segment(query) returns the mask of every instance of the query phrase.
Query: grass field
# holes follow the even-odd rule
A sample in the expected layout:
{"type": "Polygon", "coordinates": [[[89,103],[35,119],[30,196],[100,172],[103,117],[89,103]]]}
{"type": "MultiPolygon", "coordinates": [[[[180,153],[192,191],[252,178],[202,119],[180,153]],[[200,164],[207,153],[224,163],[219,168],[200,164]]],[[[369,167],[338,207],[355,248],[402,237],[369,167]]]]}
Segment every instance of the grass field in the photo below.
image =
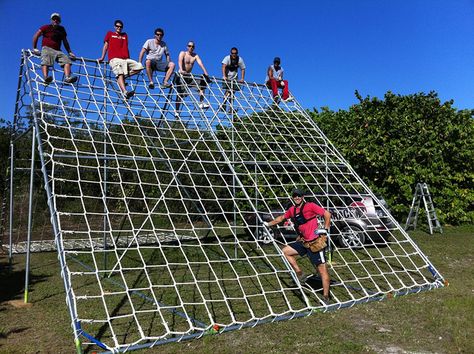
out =
{"type": "MultiPolygon", "coordinates": [[[[304,318],[264,325],[180,343],[163,345],[146,351],[152,353],[284,353],[290,352],[313,353],[388,353],[474,353],[474,273],[472,269],[474,258],[474,226],[446,227],[443,235],[430,235],[420,231],[409,233],[450,285],[445,288],[399,297],[376,303],[370,303],[328,313],[318,313],[304,318]]],[[[16,307],[12,300],[21,300],[23,295],[24,277],[24,256],[15,256],[13,273],[7,273],[7,258],[2,254],[0,261],[0,353],[71,353],[75,352],[69,316],[65,302],[64,290],[55,253],[32,254],[31,267],[30,307],[16,307]]]]}

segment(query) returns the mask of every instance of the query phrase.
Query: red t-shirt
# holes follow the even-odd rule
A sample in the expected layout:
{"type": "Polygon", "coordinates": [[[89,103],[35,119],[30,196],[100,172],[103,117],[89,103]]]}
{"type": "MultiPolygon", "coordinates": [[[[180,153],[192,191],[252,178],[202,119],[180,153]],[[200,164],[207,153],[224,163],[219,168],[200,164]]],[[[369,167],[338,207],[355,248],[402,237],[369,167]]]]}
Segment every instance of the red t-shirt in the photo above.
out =
{"type": "MultiPolygon", "coordinates": [[[[319,228],[318,220],[317,217],[313,219],[300,226],[299,227],[299,231],[303,236],[306,241],[310,241],[316,238],[314,231],[319,228]]],[[[312,202],[306,202],[303,211],[303,217],[307,220],[316,216],[323,216],[325,212],[325,209],[312,202]]],[[[285,219],[289,219],[295,216],[295,207],[293,206],[287,210],[284,215],[285,219]]],[[[296,208],[296,213],[299,212],[302,204],[296,208]]]]}
{"type": "Polygon", "coordinates": [[[55,26],[50,24],[39,27],[42,34],[42,47],[46,46],[56,50],[60,50],[62,41],[66,38],[67,34],[65,28],[59,25],[55,26]]]}
{"type": "Polygon", "coordinates": [[[116,32],[109,31],[106,35],[104,41],[108,43],[108,55],[109,61],[114,58],[125,59],[129,59],[130,57],[128,47],[128,37],[126,33],[117,34],[116,32]]]}

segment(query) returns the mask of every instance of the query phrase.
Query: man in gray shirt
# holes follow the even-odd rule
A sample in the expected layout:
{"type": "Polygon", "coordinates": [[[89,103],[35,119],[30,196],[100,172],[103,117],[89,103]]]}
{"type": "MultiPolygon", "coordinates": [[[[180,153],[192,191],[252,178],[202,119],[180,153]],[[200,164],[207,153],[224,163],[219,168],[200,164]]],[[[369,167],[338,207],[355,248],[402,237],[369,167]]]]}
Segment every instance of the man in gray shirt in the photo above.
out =
{"type": "Polygon", "coordinates": [[[237,47],[232,47],[229,55],[225,56],[222,62],[222,73],[224,82],[222,88],[226,90],[222,104],[222,108],[225,112],[227,100],[230,98],[231,104],[233,97],[233,92],[240,90],[240,86],[237,82],[238,74],[238,69],[240,69],[241,77],[239,82],[244,82],[246,66],[242,57],[239,57],[237,47]]]}
{"type": "Polygon", "coordinates": [[[154,88],[153,71],[157,71],[166,72],[162,87],[165,88],[171,87],[169,81],[170,77],[174,70],[175,64],[170,61],[170,56],[168,48],[166,44],[162,39],[164,35],[163,29],[157,28],[154,32],[154,38],[146,40],[140,52],[138,61],[141,63],[144,55],[146,52],[146,63],[145,61],[146,71],[149,81],[148,87],[152,89],[154,88]],[[166,60],[163,60],[163,56],[165,56],[166,60]]]}

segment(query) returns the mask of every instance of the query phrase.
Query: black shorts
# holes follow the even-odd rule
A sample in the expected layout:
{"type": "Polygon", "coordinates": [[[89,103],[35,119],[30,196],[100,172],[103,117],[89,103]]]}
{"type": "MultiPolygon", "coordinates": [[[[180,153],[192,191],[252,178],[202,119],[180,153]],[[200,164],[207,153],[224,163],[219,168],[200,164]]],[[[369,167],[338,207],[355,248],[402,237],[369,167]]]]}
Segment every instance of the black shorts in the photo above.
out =
{"type": "Polygon", "coordinates": [[[306,248],[301,241],[296,241],[288,244],[290,247],[297,251],[300,256],[302,256],[307,255],[313,265],[318,266],[319,264],[323,264],[326,263],[326,257],[325,252],[326,248],[318,252],[313,252],[306,248]]]}
{"type": "Polygon", "coordinates": [[[236,81],[238,80],[224,80],[222,85],[222,89],[228,91],[234,91],[232,92],[240,91],[241,89],[240,84],[236,81]]]}
{"type": "Polygon", "coordinates": [[[176,87],[177,92],[181,94],[186,92],[184,85],[186,85],[190,87],[195,87],[201,89],[199,90],[203,90],[207,87],[207,83],[204,78],[200,78],[196,76],[187,75],[183,74],[182,77],[179,75],[175,75],[174,78],[173,82],[175,87],[176,87]]]}

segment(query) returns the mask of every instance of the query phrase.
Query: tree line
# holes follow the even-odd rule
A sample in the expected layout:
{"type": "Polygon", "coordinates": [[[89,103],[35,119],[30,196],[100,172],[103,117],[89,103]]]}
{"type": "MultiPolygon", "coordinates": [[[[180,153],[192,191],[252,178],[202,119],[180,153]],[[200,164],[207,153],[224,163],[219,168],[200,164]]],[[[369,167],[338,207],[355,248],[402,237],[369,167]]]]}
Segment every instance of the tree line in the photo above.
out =
{"type": "MultiPolygon", "coordinates": [[[[333,111],[327,108],[309,112],[312,118],[351,165],[375,193],[385,199],[396,219],[400,221],[407,217],[416,184],[423,181],[429,185],[435,206],[442,223],[458,224],[474,222],[474,110],[458,110],[453,107],[453,101],[441,102],[435,92],[398,95],[387,91],[383,99],[367,97],[363,98],[356,90],[356,96],[359,102],[346,110],[333,111]]],[[[3,198],[6,191],[11,123],[0,119],[0,192],[3,198]]],[[[30,148],[24,146],[16,154],[29,154],[30,148]]],[[[140,121],[141,130],[148,128],[146,119],[140,121]]],[[[86,150],[90,143],[84,138],[82,143],[77,141],[86,150]]],[[[130,124],[126,130],[139,128],[130,124]]],[[[225,128],[218,135],[224,134],[225,128]]],[[[113,180],[113,173],[108,176],[113,180]]],[[[139,136],[138,132],[132,136],[139,136]]]]}

